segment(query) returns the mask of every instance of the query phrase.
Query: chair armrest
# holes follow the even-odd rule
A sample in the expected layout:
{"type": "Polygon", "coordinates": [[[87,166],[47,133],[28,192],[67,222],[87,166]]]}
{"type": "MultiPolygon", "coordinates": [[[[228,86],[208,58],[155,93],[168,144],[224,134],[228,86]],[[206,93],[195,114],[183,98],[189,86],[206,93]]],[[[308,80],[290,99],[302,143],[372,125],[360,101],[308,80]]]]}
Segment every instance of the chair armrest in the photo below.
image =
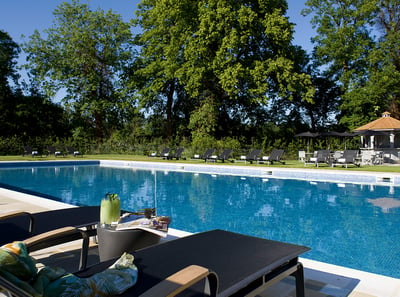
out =
{"type": "Polygon", "coordinates": [[[199,281],[206,278],[207,280],[207,285],[206,294],[210,296],[216,296],[218,289],[218,278],[215,273],[210,271],[206,268],[196,265],[191,265],[181,270],[170,276],[142,294],[140,297],[170,296],[175,296],[199,281]]]}
{"type": "Polygon", "coordinates": [[[82,234],[80,230],[74,227],[64,227],[57,229],[53,230],[33,236],[27,239],[23,240],[29,252],[35,251],[55,245],[62,243],[69,242],[69,241],[82,238],[82,234]]]}
{"type": "Polygon", "coordinates": [[[21,211],[8,211],[10,212],[0,213],[0,219],[6,219],[14,217],[21,215],[26,215],[31,216],[31,214],[27,212],[21,211]]]}
{"type": "Polygon", "coordinates": [[[28,238],[23,241],[27,248],[28,252],[31,252],[42,249],[80,239],[82,239],[82,247],[80,253],[80,257],[79,270],[86,268],[88,252],[89,248],[89,237],[95,230],[89,229],[88,231],[82,230],[78,228],[72,227],[64,227],[53,230],[28,238]]]}
{"type": "Polygon", "coordinates": [[[34,218],[32,214],[28,212],[22,211],[16,210],[18,211],[11,211],[3,213],[0,213],[0,220],[3,220],[13,218],[20,216],[28,216],[29,218],[29,230],[28,228],[29,233],[32,233],[33,229],[34,222],[34,218]]]}

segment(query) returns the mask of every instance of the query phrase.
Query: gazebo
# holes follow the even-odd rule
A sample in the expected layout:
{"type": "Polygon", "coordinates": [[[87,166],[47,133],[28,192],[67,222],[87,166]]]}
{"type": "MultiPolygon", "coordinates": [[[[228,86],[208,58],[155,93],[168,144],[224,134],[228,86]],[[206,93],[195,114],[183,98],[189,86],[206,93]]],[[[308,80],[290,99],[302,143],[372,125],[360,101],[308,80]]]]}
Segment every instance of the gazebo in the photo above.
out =
{"type": "Polygon", "coordinates": [[[398,162],[399,158],[398,153],[400,149],[400,121],[390,116],[390,112],[383,112],[382,117],[364,125],[355,129],[354,132],[361,136],[361,149],[368,150],[383,151],[386,161],[394,162],[398,162]]]}

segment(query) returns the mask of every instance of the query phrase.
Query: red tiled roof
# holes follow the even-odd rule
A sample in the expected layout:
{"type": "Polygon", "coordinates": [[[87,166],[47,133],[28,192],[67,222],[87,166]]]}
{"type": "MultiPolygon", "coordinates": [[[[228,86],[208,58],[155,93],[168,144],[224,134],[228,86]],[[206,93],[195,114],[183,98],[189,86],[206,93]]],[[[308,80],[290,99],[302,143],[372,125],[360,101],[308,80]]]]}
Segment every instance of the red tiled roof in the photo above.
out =
{"type": "Polygon", "coordinates": [[[400,121],[390,116],[390,114],[391,113],[385,112],[382,117],[369,123],[355,129],[355,131],[370,130],[400,130],[400,121]]]}

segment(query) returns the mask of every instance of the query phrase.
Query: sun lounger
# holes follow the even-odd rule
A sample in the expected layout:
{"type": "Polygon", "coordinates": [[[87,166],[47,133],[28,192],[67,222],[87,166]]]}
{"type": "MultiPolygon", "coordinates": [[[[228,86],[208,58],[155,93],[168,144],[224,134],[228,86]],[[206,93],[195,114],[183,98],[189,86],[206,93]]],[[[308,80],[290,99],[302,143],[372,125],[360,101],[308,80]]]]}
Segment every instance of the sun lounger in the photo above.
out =
{"type": "MultiPolygon", "coordinates": [[[[133,252],[134,262],[138,269],[138,282],[120,296],[140,296],[155,287],[169,276],[193,264],[206,268],[204,275],[209,271],[215,272],[218,278],[211,276],[209,280],[211,284],[210,288],[218,289],[216,296],[244,296],[248,295],[255,296],[273,284],[289,276],[294,276],[296,281],[296,297],[304,297],[304,283],[303,266],[298,260],[298,256],[309,250],[309,248],[301,246],[258,238],[220,230],[214,230],[196,234],[133,252]],[[218,279],[218,287],[216,283],[218,279]]],[[[111,260],[90,267],[76,274],[80,277],[87,277],[104,270],[115,261],[111,260]]],[[[184,292],[184,296],[196,296],[204,292],[205,282],[196,283],[184,292]]],[[[151,290],[146,296],[157,296],[151,290]]]]}
{"type": "Polygon", "coordinates": [[[46,156],[53,155],[55,157],[60,156],[62,155],[61,151],[57,150],[54,146],[49,146],[47,149],[47,151],[46,156]]]}
{"type": "Polygon", "coordinates": [[[167,148],[169,147],[165,148],[161,151],[161,152],[159,156],[164,159],[167,159],[168,158],[170,154],[171,148],[167,148]]]}
{"type": "Polygon", "coordinates": [[[358,150],[346,150],[342,153],[344,154],[340,157],[335,159],[331,165],[332,167],[337,166],[345,166],[347,169],[348,165],[360,166],[360,164],[357,160],[358,152],[358,150]]]}
{"type": "Polygon", "coordinates": [[[274,149],[270,152],[272,153],[268,156],[263,156],[261,161],[258,162],[260,163],[265,162],[271,164],[273,164],[273,162],[280,162],[281,164],[285,164],[285,162],[281,160],[282,157],[284,153],[284,150],[282,149],[274,149]]]}
{"type": "MultiPolygon", "coordinates": [[[[133,252],[139,272],[139,283],[127,291],[123,296],[138,296],[170,275],[190,265],[195,264],[209,269],[218,275],[219,283],[219,288],[217,296],[244,296],[249,293],[262,292],[267,287],[279,280],[291,275],[296,278],[297,297],[304,296],[304,287],[303,268],[297,257],[310,249],[309,248],[301,246],[263,239],[220,230],[214,230],[196,234],[133,252]]],[[[105,262],[84,271],[79,276],[86,276],[103,269],[112,262],[105,262]]],[[[203,291],[203,286],[193,286],[189,295],[203,291]]]]}
{"type": "Polygon", "coordinates": [[[75,157],[78,156],[83,156],[83,154],[79,151],[74,148],[75,147],[69,146],[67,148],[67,154],[72,155],[75,157]]]}
{"type": "Polygon", "coordinates": [[[319,167],[320,164],[325,164],[329,165],[330,163],[330,151],[328,150],[318,150],[316,156],[310,158],[304,162],[304,166],[306,166],[308,164],[312,164],[316,166],[317,167],[319,167]]]}
{"type": "MultiPolygon", "coordinates": [[[[209,296],[217,296],[216,292],[218,287],[218,279],[215,273],[203,267],[196,265],[190,265],[159,282],[158,284],[142,294],[138,297],[155,297],[176,296],[199,281],[205,279],[209,284],[205,292],[209,296]]],[[[32,296],[16,285],[1,276],[0,277],[0,289],[3,288],[8,292],[13,294],[10,296],[25,297],[32,297],[32,296]]]]}
{"type": "Polygon", "coordinates": [[[231,149],[224,149],[220,156],[216,155],[211,155],[209,159],[207,159],[216,162],[219,160],[222,160],[220,161],[225,162],[225,160],[228,160],[233,150],[231,149]]]}
{"type": "Polygon", "coordinates": [[[215,150],[214,148],[210,148],[206,150],[203,154],[204,155],[195,154],[193,158],[191,159],[194,160],[202,160],[206,161],[211,158],[212,155],[214,154],[215,150]]]}
{"type": "Polygon", "coordinates": [[[56,149],[54,146],[50,146],[47,148],[47,152],[46,156],[53,155],[55,157],[63,155],[61,151],[56,149]]]}
{"type": "Polygon", "coordinates": [[[22,156],[26,156],[30,155],[30,156],[34,157],[39,155],[39,153],[37,149],[34,149],[30,146],[24,146],[23,148],[23,152],[22,156]]]}
{"type": "Polygon", "coordinates": [[[184,148],[178,148],[172,156],[168,156],[167,159],[172,160],[175,158],[177,160],[179,160],[182,156],[182,154],[184,150],[184,148]]]}
{"type": "Polygon", "coordinates": [[[248,155],[245,156],[241,156],[240,160],[236,160],[239,161],[244,161],[246,163],[248,161],[252,164],[253,161],[258,162],[260,159],[261,150],[257,149],[254,149],[250,151],[248,155]]]}
{"type": "MultiPolygon", "coordinates": [[[[0,253],[0,295],[8,296],[27,297],[40,296],[44,293],[45,296],[79,296],[119,296],[132,286],[138,286],[137,281],[137,269],[132,265],[133,257],[127,254],[118,259],[119,264],[115,266],[115,262],[104,269],[86,277],[81,277],[65,271],[56,267],[46,266],[39,272],[35,264],[36,261],[28,254],[32,243],[31,238],[21,242],[15,242],[1,248],[0,253]]],[[[190,265],[160,281],[144,293],[139,296],[144,297],[154,297],[175,296],[199,281],[205,279],[208,285],[204,292],[209,296],[216,296],[218,287],[218,279],[215,273],[205,268],[198,265],[190,265]]]]}
{"type": "Polygon", "coordinates": [[[206,161],[211,158],[212,155],[214,154],[215,150],[214,148],[209,148],[211,149],[207,149],[203,154],[201,158],[205,161],[206,161]]]}
{"type": "Polygon", "coordinates": [[[99,222],[100,210],[99,206],[87,206],[83,207],[75,207],[36,213],[20,212],[21,211],[9,212],[0,214],[0,246],[10,242],[23,240],[35,236],[39,236],[51,231],[51,240],[37,240],[32,246],[32,251],[62,243],[78,239],[83,239],[81,252],[80,267],[86,267],[88,247],[89,243],[88,238],[96,235],[96,230],[95,226],[99,222]]]}

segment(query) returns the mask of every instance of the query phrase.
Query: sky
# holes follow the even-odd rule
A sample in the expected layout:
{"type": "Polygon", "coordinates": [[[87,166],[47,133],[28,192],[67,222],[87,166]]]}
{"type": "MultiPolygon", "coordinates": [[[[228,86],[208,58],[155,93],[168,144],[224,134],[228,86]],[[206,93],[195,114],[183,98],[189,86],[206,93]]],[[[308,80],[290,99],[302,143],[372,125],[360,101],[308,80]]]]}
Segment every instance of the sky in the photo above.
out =
{"type": "MultiPolygon", "coordinates": [[[[29,40],[28,38],[36,29],[40,32],[48,28],[52,25],[54,19],[53,12],[58,5],[70,0],[0,0],[0,29],[8,33],[15,43],[20,44],[29,40]],[[22,38],[23,34],[26,38],[22,38]]],[[[312,46],[310,39],[315,34],[310,23],[310,17],[303,17],[300,13],[305,6],[304,4],[306,0],[287,0],[289,9],[287,14],[291,22],[296,24],[293,44],[302,46],[307,52],[311,52],[312,46]]],[[[88,3],[91,9],[95,9],[100,8],[106,11],[110,9],[116,13],[120,14],[124,21],[128,21],[134,16],[134,12],[140,0],[81,0],[80,3],[88,3]]],[[[24,57],[21,53],[19,63],[24,63],[24,57]]]]}

